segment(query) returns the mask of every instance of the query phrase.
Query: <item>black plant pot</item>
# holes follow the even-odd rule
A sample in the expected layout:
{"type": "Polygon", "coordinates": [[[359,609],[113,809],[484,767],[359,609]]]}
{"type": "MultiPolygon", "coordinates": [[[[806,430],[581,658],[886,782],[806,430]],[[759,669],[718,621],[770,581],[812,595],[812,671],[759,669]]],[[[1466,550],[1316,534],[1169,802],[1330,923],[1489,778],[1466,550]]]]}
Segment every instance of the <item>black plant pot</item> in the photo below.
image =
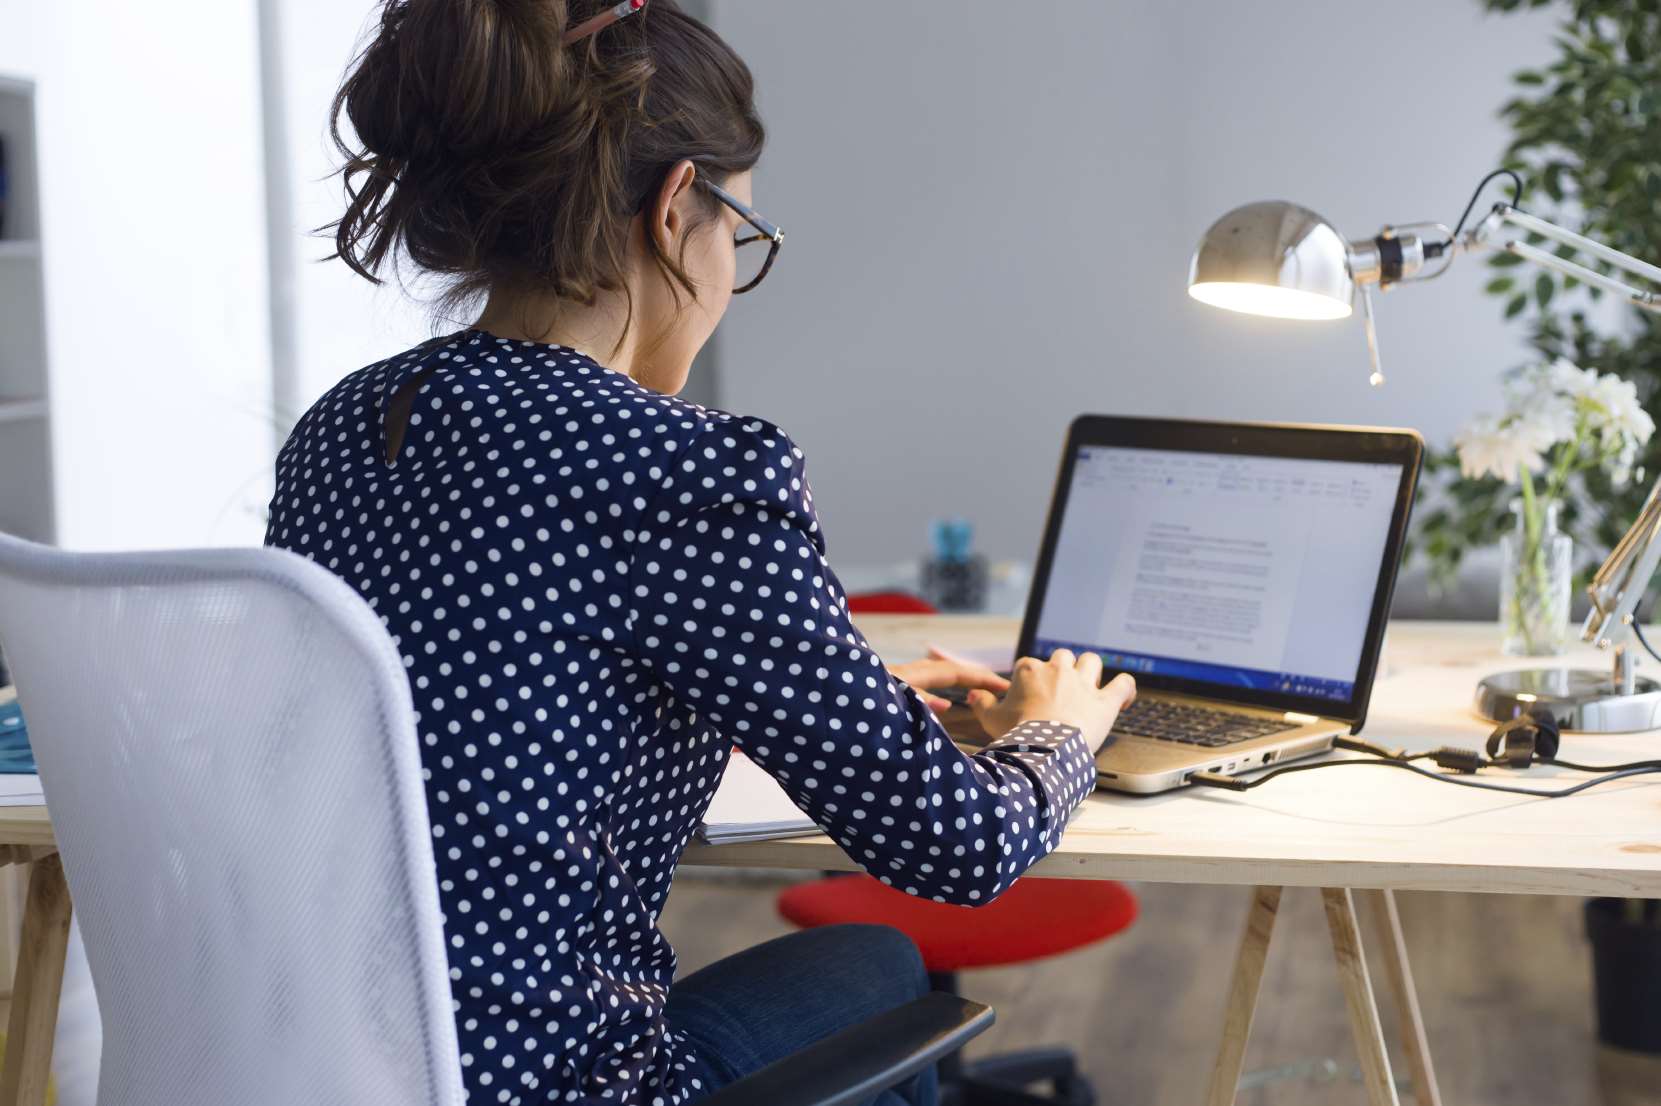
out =
{"type": "Polygon", "coordinates": [[[1586,931],[1592,946],[1598,1035],[1602,1043],[1622,1049],[1661,1055],[1661,926],[1652,921],[1645,925],[1628,919],[1625,899],[1599,898],[1585,902],[1586,931]]]}

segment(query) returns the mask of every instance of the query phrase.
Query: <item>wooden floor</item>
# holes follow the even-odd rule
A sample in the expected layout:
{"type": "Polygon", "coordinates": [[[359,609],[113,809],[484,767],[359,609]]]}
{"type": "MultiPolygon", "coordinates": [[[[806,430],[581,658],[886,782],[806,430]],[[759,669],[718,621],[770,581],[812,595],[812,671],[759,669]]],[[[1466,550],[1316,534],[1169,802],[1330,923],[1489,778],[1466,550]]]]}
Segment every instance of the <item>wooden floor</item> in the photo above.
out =
{"type": "MultiPolygon", "coordinates": [[[[1513,896],[1404,893],[1397,895],[1444,1100],[1450,1106],[1627,1106],[1661,1104],[1661,1060],[1600,1050],[1594,1041],[1589,955],[1582,931],[1579,900],[1513,896]]],[[[969,1051],[1000,1051],[1040,1043],[1064,1043],[1077,1051],[1101,1093],[1102,1106],[1193,1106],[1203,1098],[1237,937],[1249,902],[1247,889],[1145,885],[1136,888],[1143,910],[1137,926],[1109,942],[1028,967],[973,972],[964,977],[964,992],[997,1008],[998,1024],[969,1051]]],[[[1246,1066],[1248,1075],[1240,1106],[1341,1106],[1365,1103],[1317,891],[1289,890],[1281,908],[1246,1066]]],[[[765,876],[682,870],[664,913],[663,926],[680,952],[683,973],[788,930],[772,908],[782,880],[765,876]]],[[[1399,1078],[1403,1075],[1392,1007],[1382,1009],[1399,1078]]]]}

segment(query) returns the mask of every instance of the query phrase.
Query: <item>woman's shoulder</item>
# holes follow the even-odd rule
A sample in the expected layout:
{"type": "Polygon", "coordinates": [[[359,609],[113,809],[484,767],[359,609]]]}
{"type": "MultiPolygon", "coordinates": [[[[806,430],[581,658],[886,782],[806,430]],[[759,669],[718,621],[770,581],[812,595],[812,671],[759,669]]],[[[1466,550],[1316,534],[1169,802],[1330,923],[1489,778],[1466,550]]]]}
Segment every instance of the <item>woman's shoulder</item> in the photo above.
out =
{"type": "Polygon", "coordinates": [[[770,482],[800,477],[805,460],[804,452],[780,426],[761,417],[736,413],[677,400],[687,411],[692,433],[681,445],[680,468],[683,472],[699,472],[706,482],[714,480],[737,480],[748,483],[751,491],[758,479],[770,482]]]}
{"type": "Polygon", "coordinates": [[[683,433],[660,441],[647,457],[644,450],[635,476],[644,487],[635,502],[646,511],[643,521],[649,529],[693,518],[707,518],[705,511],[757,512],[756,518],[792,519],[817,530],[810,491],[806,481],[804,453],[781,427],[766,419],[702,405],[671,397],[660,397],[683,433]]]}

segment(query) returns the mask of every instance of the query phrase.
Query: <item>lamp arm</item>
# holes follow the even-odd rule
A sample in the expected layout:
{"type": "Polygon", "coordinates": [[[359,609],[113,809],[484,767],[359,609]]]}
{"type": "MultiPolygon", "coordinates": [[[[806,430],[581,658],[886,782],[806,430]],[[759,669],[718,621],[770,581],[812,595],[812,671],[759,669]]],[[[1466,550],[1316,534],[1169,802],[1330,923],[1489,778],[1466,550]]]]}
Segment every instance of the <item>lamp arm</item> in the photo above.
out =
{"type": "Polygon", "coordinates": [[[1661,268],[1643,261],[1584,236],[1561,227],[1509,205],[1500,204],[1496,213],[1504,221],[1583,251],[1623,270],[1637,275],[1650,282],[1661,283],[1661,268]]]}
{"type": "Polygon", "coordinates": [[[1589,285],[1596,286],[1626,299],[1635,306],[1654,311],[1661,310],[1661,298],[1654,293],[1637,289],[1611,277],[1524,242],[1515,241],[1504,244],[1505,250],[1541,266],[1559,271],[1576,278],[1589,285]]]}
{"type": "Polygon", "coordinates": [[[1558,242],[1595,257],[1623,272],[1661,285],[1661,267],[1655,266],[1505,204],[1497,204],[1491,213],[1466,235],[1460,244],[1464,249],[1479,245],[1508,252],[1546,268],[1558,271],[1622,297],[1635,306],[1651,311],[1661,312],[1661,294],[1639,288],[1530,244],[1520,239],[1500,235],[1508,225],[1558,242]]]}
{"type": "Polygon", "coordinates": [[[1639,605],[1661,563],[1661,478],[1652,488],[1636,521],[1616,545],[1597,571],[1586,590],[1592,605],[1583,629],[1583,639],[1602,648],[1624,644],[1639,605]]]}

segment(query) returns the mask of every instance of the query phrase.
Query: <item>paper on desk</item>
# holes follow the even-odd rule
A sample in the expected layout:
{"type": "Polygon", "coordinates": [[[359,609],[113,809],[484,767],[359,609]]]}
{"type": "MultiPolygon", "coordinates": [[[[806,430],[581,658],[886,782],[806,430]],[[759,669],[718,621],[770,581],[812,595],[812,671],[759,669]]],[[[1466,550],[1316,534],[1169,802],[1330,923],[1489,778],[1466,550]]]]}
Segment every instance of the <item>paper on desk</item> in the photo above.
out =
{"type": "Polygon", "coordinates": [[[997,646],[974,648],[949,648],[932,643],[930,647],[946,659],[966,664],[983,666],[995,672],[1007,673],[1012,669],[1014,660],[1013,646],[997,646]]]}
{"type": "Polygon", "coordinates": [[[797,807],[778,783],[743,753],[734,750],[698,831],[700,839],[712,844],[796,836],[819,832],[813,821],[797,807]]]}
{"type": "Polygon", "coordinates": [[[45,800],[37,773],[19,773],[17,774],[0,774],[0,807],[43,805],[45,800]]]}

